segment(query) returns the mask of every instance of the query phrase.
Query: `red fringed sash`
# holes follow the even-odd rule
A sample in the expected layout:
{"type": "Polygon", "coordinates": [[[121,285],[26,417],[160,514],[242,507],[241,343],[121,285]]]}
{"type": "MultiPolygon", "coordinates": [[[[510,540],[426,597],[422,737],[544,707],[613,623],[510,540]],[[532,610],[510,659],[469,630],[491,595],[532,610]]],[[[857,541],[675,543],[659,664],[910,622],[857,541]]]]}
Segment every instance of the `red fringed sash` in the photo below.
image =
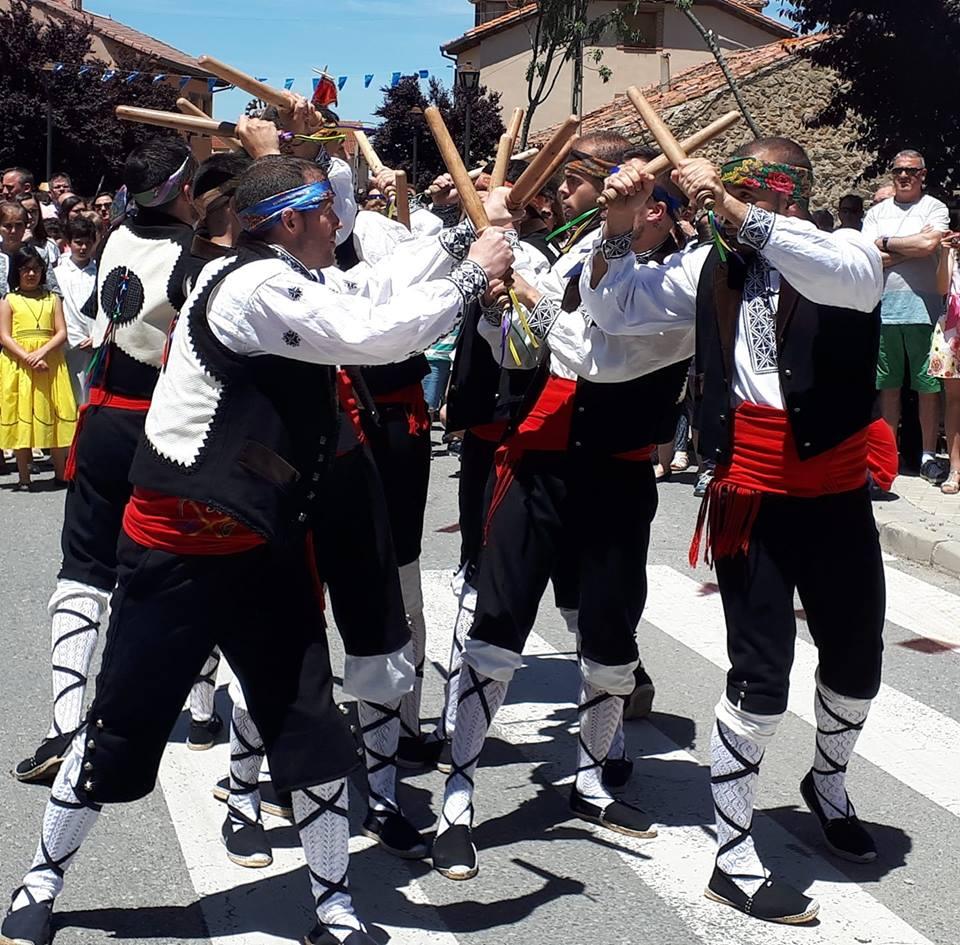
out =
{"type": "Polygon", "coordinates": [[[708,565],[718,558],[730,557],[748,550],[750,537],[764,494],[809,498],[855,490],[866,483],[868,430],[863,429],[835,447],[808,460],[801,460],[798,455],[786,412],[767,406],[743,403],[734,412],[733,455],[729,465],[719,466],[703,500],[689,551],[689,563],[695,567],[700,556],[701,543],[705,545],[704,560],[708,565]]]}
{"type": "MultiPolygon", "coordinates": [[[[523,454],[528,451],[564,451],[568,448],[577,382],[551,375],[530,412],[513,435],[497,449],[494,463],[496,482],[486,519],[485,539],[493,516],[506,494],[515,476],[515,471],[523,454]]],[[[650,461],[654,449],[653,445],[641,449],[617,454],[615,458],[636,461],[650,461]]]]}
{"type": "Polygon", "coordinates": [[[411,436],[416,436],[430,430],[430,421],[423,390],[422,385],[418,382],[399,390],[384,394],[378,394],[374,396],[374,402],[378,405],[390,405],[399,404],[405,406],[408,423],[408,431],[411,436]]]}
{"type": "Polygon", "coordinates": [[[90,389],[87,403],[81,406],[78,415],[78,420],[65,467],[65,480],[69,481],[74,478],[76,471],[76,453],[78,441],[83,427],[85,415],[88,409],[93,406],[104,406],[122,410],[137,411],[146,413],[150,406],[150,400],[130,398],[115,394],[98,387],[94,387],[90,389]]]}

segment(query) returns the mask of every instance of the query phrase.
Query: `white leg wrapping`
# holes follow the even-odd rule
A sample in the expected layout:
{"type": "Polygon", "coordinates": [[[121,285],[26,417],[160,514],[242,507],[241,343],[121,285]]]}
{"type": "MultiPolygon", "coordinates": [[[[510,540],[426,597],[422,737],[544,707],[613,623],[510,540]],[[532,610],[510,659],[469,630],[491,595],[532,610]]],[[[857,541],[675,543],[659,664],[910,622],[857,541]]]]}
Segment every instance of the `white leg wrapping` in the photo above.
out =
{"type": "Polygon", "coordinates": [[[54,782],[44,815],[40,839],[34,861],[21,886],[14,894],[12,910],[22,908],[32,903],[53,900],[62,891],[65,872],[98,817],[99,809],[87,806],[79,801],[75,789],[81,779],[85,737],[85,731],[80,731],[75,738],[54,782]]]}
{"type": "Polygon", "coordinates": [[[458,720],[451,747],[452,769],[447,779],[442,809],[437,829],[438,835],[456,824],[472,825],[473,810],[474,776],[488,730],[506,695],[508,683],[484,676],[465,662],[459,678],[458,709],[458,720]]]}
{"type": "Polygon", "coordinates": [[[81,722],[88,672],[96,646],[102,617],[107,609],[108,596],[101,591],[81,585],[72,593],[67,593],[59,586],[50,603],[51,621],[51,649],[53,704],[53,719],[47,738],[76,731],[81,722]]]}
{"type": "Polygon", "coordinates": [[[576,778],[576,790],[587,800],[603,809],[615,800],[601,783],[602,765],[608,754],[619,723],[622,719],[623,700],[614,694],[602,690],[585,680],[581,691],[579,709],[578,764],[576,778]]]}
{"type": "Polygon", "coordinates": [[[846,792],[845,783],[847,767],[869,711],[871,700],[857,699],[840,695],[827,687],[820,681],[818,673],[815,700],[815,716],[817,725],[816,746],[813,767],[813,780],[824,814],[831,820],[853,816],[855,812],[846,792]]]}
{"type": "Polygon", "coordinates": [[[198,722],[207,722],[212,718],[214,711],[217,673],[220,661],[220,651],[215,647],[202,667],[201,671],[190,692],[189,703],[190,714],[193,721],[198,722]]]}
{"type": "Polygon", "coordinates": [[[621,760],[626,757],[626,750],[623,723],[622,710],[621,708],[620,719],[615,730],[607,757],[610,759],[621,760]]]}
{"type": "Polygon", "coordinates": [[[711,788],[715,807],[718,846],[717,865],[739,887],[751,896],[765,883],[767,875],[755,848],[751,834],[753,813],[759,778],[759,767],[765,749],[753,739],[734,732],[719,717],[715,724],[711,740],[711,788]]]}
{"type": "Polygon", "coordinates": [[[444,739],[452,738],[456,723],[459,692],[459,680],[463,658],[465,642],[474,621],[477,599],[477,589],[464,582],[462,588],[459,607],[454,628],[448,667],[448,672],[444,690],[444,706],[437,728],[437,737],[444,739]]]}
{"type": "Polygon", "coordinates": [[[423,612],[423,602],[419,559],[399,567],[399,573],[404,607],[411,634],[412,649],[416,675],[412,690],[401,698],[400,709],[403,735],[413,737],[420,737],[420,715],[426,643],[426,628],[423,612]]]}
{"type": "Polygon", "coordinates": [[[228,806],[231,822],[235,828],[260,821],[261,817],[260,807],[259,774],[265,751],[262,738],[252,718],[245,708],[235,705],[232,712],[230,738],[230,773],[228,806]]]}
{"type": "Polygon", "coordinates": [[[370,703],[362,701],[357,702],[358,715],[364,747],[370,806],[374,811],[399,811],[396,795],[396,763],[397,749],[400,735],[399,700],[382,704],[370,703]]]}
{"type": "Polygon", "coordinates": [[[346,778],[333,782],[292,792],[293,810],[310,875],[311,887],[316,903],[317,918],[331,933],[342,941],[353,931],[364,929],[355,913],[348,887],[349,847],[348,791],[346,778]]]}

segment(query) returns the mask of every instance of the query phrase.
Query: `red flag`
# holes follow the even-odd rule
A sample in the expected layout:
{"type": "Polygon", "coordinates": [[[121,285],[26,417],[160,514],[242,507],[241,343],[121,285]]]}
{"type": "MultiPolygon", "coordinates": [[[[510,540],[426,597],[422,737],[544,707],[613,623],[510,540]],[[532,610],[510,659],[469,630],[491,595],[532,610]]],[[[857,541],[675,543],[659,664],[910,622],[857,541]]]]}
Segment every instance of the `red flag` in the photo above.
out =
{"type": "Polygon", "coordinates": [[[312,98],[312,104],[318,108],[337,104],[338,96],[338,91],[333,78],[325,74],[318,79],[312,98]]]}

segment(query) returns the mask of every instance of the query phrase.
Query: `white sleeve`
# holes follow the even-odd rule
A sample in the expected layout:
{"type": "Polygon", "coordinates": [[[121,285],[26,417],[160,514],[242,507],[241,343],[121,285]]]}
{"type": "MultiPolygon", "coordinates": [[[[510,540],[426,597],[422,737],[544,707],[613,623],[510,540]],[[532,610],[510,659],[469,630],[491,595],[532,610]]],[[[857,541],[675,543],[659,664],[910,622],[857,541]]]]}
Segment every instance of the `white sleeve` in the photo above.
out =
{"type": "Polygon", "coordinates": [[[308,280],[286,268],[258,271],[267,277],[251,284],[252,273],[238,272],[227,277],[211,301],[208,312],[209,325],[221,342],[238,354],[270,354],[291,359],[324,364],[383,364],[401,361],[422,350],[456,326],[465,300],[459,287],[450,279],[435,279],[396,293],[388,302],[380,304],[361,297],[341,294],[328,285],[308,280]]]}
{"type": "Polygon", "coordinates": [[[608,260],[608,269],[595,289],[590,287],[594,260],[602,244],[599,237],[595,244],[595,250],[584,265],[580,285],[582,305],[588,317],[601,329],[611,335],[637,335],[654,336],[695,322],[697,287],[702,269],[710,250],[708,245],[689,251],[672,254],[662,263],[638,263],[632,252],[608,260]]]}
{"type": "Polygon", "coordinates": [[[443,221],[434,214],[422,207],[419,207],[411,211],[411,221],[410,232],[414,237],[435,236],[439,234],[443,228],[443,221]]]}
{"type": "Polygon", "coordinates": [[[771,213],[751,205],[740,229],[739,241],[759,252],[801,296],[815,303],[871,313],[879,303],[883,290],[883,267],[880,252],[862,233],[851,229],[842,229],[832,232],[822,231],[811,222],[771,213]]]}
{"type": "Polygon", "coordinates": [[[864,218],[861,232],[864,237],[873,243],[882,236],[879,230],[879,209],[882,204],[877,204],[869,209],[864,218]]]}
{"type": "Polygon", "coordinates": [[[677,323],[657,333],[634,337],[609,335],[585,319],[582,311],[567,312],[561,311],[551,326],[546,341],[555,357],[578,376],[590,381],[602,383],[617,383],[636,379],[693,356],[695,329],[693,320],[677,323]]]}
{"type": "Polygon", "coordinates": [[[340,221],[341,226],[336,235],[336,244],[340,245],[348,238],[353,230],[357,211],[352,171],[349,165],[341,159],[333,157],[327,172],[328,179],[333,189],[334,197],[334,211],[340,221]]]}
{"type": "Polygon", "coordinates": [[[925,223],[934,229],[942,232],[946,232],[950,230],[949,210],[945,204],[935,198],[931,198],[931,209],[927,216],[925,223]]]}

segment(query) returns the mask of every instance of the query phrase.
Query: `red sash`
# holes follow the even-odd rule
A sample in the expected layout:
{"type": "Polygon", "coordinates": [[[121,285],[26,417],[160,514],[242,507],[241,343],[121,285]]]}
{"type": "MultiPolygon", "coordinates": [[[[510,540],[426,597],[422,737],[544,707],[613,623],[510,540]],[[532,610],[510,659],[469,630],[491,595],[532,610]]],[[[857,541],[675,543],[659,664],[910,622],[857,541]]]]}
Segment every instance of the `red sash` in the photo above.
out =
{"type": "MultiPolygon", "coordinates": [[[[515,476],[515,470],[523,454],[528,451],[565,451],[568,447],[573,416],[577,382],[550,375],[535,404],[517,430],[495,453],[496,482],[487,515],[486,532],[498,506],[503,500],[515,476]]],[[[640,449],[618,454],[613,458],[635,461],[650,461],[655,447],[651,445],[640,449]]]]}
{"type": "Polygon", "coordinates": [[[180,555],[225,555],[242,553],[266,542],[263,537],[222,512],[190,499],[184,499],[145,489],[135,488],[124,511],[123,529],[128,536],[142,546],[180,555]]]}
{"type": "Polygon", "coordinates": [[[339,403],[353,429],[358,444],[364,443],[366,439],[361,420],[358,398],[352,382],[348,374],[340,368],[337,372],[337,388],[339,403]]]}
{"type": "Polygon", "coordinates": [[[74,478],[76,470],[76,451],[86,412],[91,406],[104,406],[116,409],[142,412],[146,413],[150,406],[150,400],[131,398],[112,393],[102,388],[94,387],[90,389],[87,403],[81,406],[79,410],[77,424],[65,467],[65,480],[69,481],[74,478]]]}
{"type": "Polygon", "coordinates": [[[374,396],[374,402],[378,405],[389,405],[398,404],[406,407],[409,435],[416,436],[429,431],[431,426],[424,395],[422,384],[418,382],[386,394],[378,394],[374,396]]]}
{"type": "Polygon", "coordinates": [[[733,413],[733,454],[729,465],[719,466],[703,500],[689,551],[690,566],[695,566],[699,557],[701,540],[705,539],[705,562],[747,551],[751,533],[764,494],[809,498],[855,490],[866,483],[868,429],[859,431],[832,449],[806,460],[799,459],[786,411],[744,402],[733,413]]]}

